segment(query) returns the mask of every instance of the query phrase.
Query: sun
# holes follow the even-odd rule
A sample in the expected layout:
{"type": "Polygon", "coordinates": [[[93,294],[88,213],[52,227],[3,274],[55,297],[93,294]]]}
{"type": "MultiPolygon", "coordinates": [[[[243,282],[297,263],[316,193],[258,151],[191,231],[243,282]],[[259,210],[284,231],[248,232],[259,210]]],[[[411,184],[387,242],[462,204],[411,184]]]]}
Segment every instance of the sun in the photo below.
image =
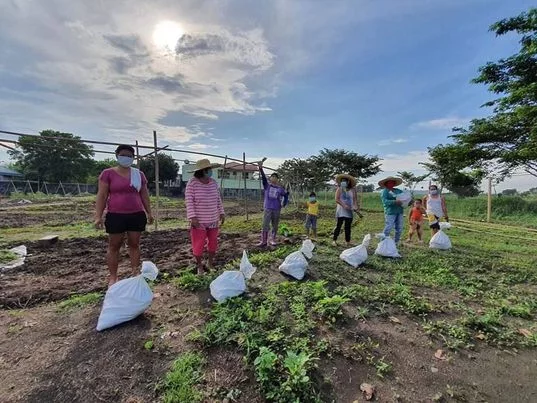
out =
{"type": "Polygon", "coordinates": [[[173,21],[160,21],[155,27],[153,34],[153,41],[155,45],[159,48],[163,50],[172,52],[175,51],[176,46],[179,39],[184,35],[184,31],[182,27],[177,23],[173,21]]]}

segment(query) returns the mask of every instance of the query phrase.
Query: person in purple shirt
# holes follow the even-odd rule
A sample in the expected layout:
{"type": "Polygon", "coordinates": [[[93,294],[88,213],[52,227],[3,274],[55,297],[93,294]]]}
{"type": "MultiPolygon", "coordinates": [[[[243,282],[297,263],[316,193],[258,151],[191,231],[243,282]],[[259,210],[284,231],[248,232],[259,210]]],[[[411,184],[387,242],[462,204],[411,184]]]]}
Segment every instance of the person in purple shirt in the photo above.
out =
{"type": "Polygon", "coordinates": [[[260,244],[259,242],[258,247],[266,247],[268,240],[271,246],[277,245],[276,240],[280,217],[281,208],[287,206],[289,193],[279,184],[279,177],[277,173],[273,173],[268,180],[263,170],[262,161],[259,165],[260,174],[262,179],[264,191],[264,212],[263,225],[260,244]],[[269,232],[272,224],[272,228],[270,242],[269,239],[269,232]]]}

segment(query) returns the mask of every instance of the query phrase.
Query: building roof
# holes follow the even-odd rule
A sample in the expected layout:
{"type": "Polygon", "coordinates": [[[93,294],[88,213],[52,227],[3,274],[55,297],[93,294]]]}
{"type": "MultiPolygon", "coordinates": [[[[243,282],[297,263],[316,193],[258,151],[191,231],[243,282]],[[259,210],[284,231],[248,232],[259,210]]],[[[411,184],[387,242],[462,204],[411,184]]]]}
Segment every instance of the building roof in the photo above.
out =
{"type": "Polygon", "coordinates": [[[18,176],[22,177],[24,175],[18,172],[3,166],[0,166],[0,175],[5,176],[18,176]]]}
{"type": "Polygon", "coordinates": [[[241,171],[241,173],[244,169],[246,172],[257,172],[259,168],[258,167],[257,165],[250,164],[246,164],[246,165],[245,169],[243,163],[235,162],[230,162],[225,165],[225,169],[227,170],[236,171],[241,171]]]}

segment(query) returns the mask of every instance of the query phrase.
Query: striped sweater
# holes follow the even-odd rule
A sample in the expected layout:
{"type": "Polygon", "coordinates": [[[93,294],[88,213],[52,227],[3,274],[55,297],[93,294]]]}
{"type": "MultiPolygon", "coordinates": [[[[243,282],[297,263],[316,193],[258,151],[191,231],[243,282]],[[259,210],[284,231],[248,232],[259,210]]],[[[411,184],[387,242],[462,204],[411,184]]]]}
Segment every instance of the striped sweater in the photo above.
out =
{"type": "Polygon", "coordinates": [[[210,179],[209,183],[205,184],[198,179],[194,177],[188,181],[186,188],[185,197],[187,212],[187,219],[197,218],[201,226],[206,228],[218,226],[220,215],[224,215],[224,210],[217,182],[213,179],[210,179]]]}

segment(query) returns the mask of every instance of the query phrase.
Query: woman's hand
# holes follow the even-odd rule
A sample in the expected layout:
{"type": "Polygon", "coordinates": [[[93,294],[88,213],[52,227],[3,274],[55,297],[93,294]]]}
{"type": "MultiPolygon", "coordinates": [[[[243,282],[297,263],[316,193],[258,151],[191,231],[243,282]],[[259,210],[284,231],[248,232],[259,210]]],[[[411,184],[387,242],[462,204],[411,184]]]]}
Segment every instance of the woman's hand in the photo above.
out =
{"type": "Polygon", "coordinates": [[[225,221],[225,216],[226,215],[222,214],[220,216],[220,224],[221,226],[224,225],[225,221]]]}
{"type": "Polygon", "coordinates": [[[400,200],[396,200],[395,203],[397,205],[402,206],[403,204],[404,203],[400,200]]]}
{"type": "Polygon", "coordinates": [[[154,222],[154,218],[152,214],[148,214],[147,217],[147,221],[149,225],[152,225],[154,222]]]}
{"type": "Polygon", "coordinates": [[[191,227],[195,228],[199,228],[200,226],[199,220],[195,217],[190,220],[191,226],[191,227]]]}
{"type": "Polygon", "coordinates": [[[102,218],[98,218],[100,219],[95,219],[94,224],[94,225],[97,230],[102,230],[104,227],[104,223],[102,218]]]}

